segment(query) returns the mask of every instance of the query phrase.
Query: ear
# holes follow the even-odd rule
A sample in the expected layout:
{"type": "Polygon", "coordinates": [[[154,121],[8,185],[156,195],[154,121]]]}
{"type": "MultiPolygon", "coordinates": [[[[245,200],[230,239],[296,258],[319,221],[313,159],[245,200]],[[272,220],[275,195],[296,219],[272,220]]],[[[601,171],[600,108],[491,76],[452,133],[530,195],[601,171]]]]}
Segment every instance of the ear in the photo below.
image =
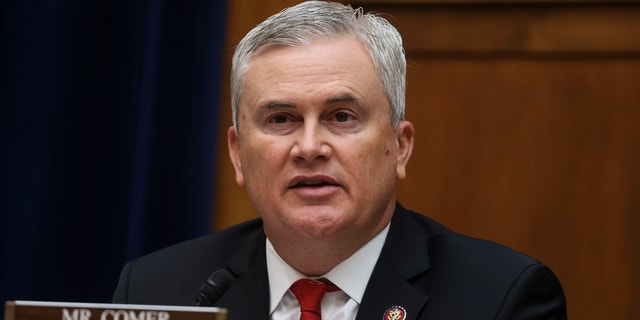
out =
{"type": "Polygon", "coordinates": [[[231,126],[228,130],[227,134],[229,155],[236,174],[236,183],[240,186],[244,186],[244,181],[241,164],[240,153],[240,146],[238,133],[235,127],[231,126]]]}
{"type": "Polygon", "coordinates": [[[414,142],[414,127],[412,123],[408,121],[401,121],[398,125],[396,132],[397,142],[398,146],[397,161],[397,179],[404,179],[406,176],[406,167],[410,157],[412,153],[414,142]]]}

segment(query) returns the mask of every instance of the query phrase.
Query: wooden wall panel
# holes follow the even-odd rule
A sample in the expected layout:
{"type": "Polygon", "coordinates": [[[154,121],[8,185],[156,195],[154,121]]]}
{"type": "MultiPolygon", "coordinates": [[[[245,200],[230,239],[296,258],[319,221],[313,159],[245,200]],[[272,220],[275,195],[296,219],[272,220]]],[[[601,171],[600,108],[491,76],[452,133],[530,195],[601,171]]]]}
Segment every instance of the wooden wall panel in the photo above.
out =
{"type": "MultiPolygon", "coordinates": [[[[408,168],[409,177],[400,183],[399,199],[406,206],[429,215],[457,231],[503,243],[538,258],[555,270],[564,285],[571,319],[640,319],[640,232],[640,39],[640,5],[633,1],[444,1],[415,0],[397,1],[370,0],[360,1],[367,11],[383,12],[404,36],[408,57],[407,118],[416,125],[416,147],[408,168]]],[[[230,123],[227,92],[221,146],[220,178],[215,216],[218,229],[256,216],[244,190],[235,186],[232,169],[226,155],[226,129],[230,123]]],[[[230,17],[229,51],[254,24],[292,3],[244,0],[232,5],[230,17]]]]}
{"type": "Polygon", "coordinates": [[[446,61],[423,61],[414,63],[410,81],[422,84],[419,92],[410,94],[409,101],[413,107],[407,114],[417,125],[417,148],[408,169],[409,178],[401,183],[400,201],[429,215],[458,231],[507,244],[542,260],[557,272],[566,290],[572,319],[631,319],[631,309],[638,316],[637,293],[632,292],[638,283],[637,271],[640,267],[638,225],[638,193],[640,189],[639,153],[640,138],[638,106],[640,91],[632,85],[614,86],[640,75],[640,62],[616,61],[546,61],[512,60],[446,61]],[[602,94],[602,86],[612,86],[606,94],[602,94]],[[623,315],[627,317],[612,317],[612,310],[623,315]],[[429,74],[430,80],[420,79],[420,74],[429,74]]]}

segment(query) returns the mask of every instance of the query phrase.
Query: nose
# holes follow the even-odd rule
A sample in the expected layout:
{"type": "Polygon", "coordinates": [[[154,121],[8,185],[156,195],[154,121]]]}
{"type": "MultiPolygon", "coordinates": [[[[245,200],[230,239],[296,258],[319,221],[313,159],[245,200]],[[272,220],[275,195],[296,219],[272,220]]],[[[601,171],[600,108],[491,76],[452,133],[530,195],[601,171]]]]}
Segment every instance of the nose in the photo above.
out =
{"type": "Polygon", "coordinates": [[[323,132],[322,126],[317,123],[306,123],[302,127],[291,150],[291,155],[294,160],[302,160],[307,162],[311,162],[317,159],[328,159],[331,154],[331,148],[326,138],[327,133],[323,132]]]}

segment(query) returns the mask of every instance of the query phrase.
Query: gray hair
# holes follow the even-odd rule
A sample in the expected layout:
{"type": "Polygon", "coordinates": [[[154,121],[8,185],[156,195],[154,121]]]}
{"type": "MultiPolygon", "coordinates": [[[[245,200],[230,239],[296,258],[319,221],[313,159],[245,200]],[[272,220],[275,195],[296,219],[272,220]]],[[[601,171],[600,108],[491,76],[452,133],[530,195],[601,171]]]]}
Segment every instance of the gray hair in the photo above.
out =
{"type": "Polygon", "coordinates": [[[316,1],[307,1],[284,10],[270,17],[250,31],[240,42],[236,48],[232,61],[231,80],[231,96],[233,123],[238,130],[238,114],[244,79],[252,55],[261,47],[271,45],[279,45],[294,46],[307,45],[318,39],[337,39],[341,37],[351,35],[363,43],[372,58],[375,70],[384,88],[391,107],[390,118],[392,126],[396,128],[399,122],[405,119],[406,63],[401,35],[388,21],[377,15],[370,13],[363,13],[362,8],[354,9],[350,6],[332,2],[316,1]]]}

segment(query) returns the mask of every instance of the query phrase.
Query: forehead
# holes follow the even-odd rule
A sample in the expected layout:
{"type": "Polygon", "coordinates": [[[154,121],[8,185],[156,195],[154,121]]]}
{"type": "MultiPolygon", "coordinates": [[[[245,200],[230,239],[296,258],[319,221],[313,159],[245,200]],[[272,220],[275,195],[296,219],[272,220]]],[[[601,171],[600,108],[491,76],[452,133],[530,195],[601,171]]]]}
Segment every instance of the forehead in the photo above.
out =
{"type": "Polygon", "coordinates": [[[344,93],[350,93],[356,96],[364,96],[382,92],[382,85],[375,71],[372,59],[362,43],[351,37],[345,37],[334,40],[328,39],[317,40],[307,45],[297,46],[273,45],[263,47],[256,51],[250,61],[245,77],[243,95],[242,100],[266,96],[273,95],[311,95],[315,94],[332,95],[340,95],[344,93]]]}

